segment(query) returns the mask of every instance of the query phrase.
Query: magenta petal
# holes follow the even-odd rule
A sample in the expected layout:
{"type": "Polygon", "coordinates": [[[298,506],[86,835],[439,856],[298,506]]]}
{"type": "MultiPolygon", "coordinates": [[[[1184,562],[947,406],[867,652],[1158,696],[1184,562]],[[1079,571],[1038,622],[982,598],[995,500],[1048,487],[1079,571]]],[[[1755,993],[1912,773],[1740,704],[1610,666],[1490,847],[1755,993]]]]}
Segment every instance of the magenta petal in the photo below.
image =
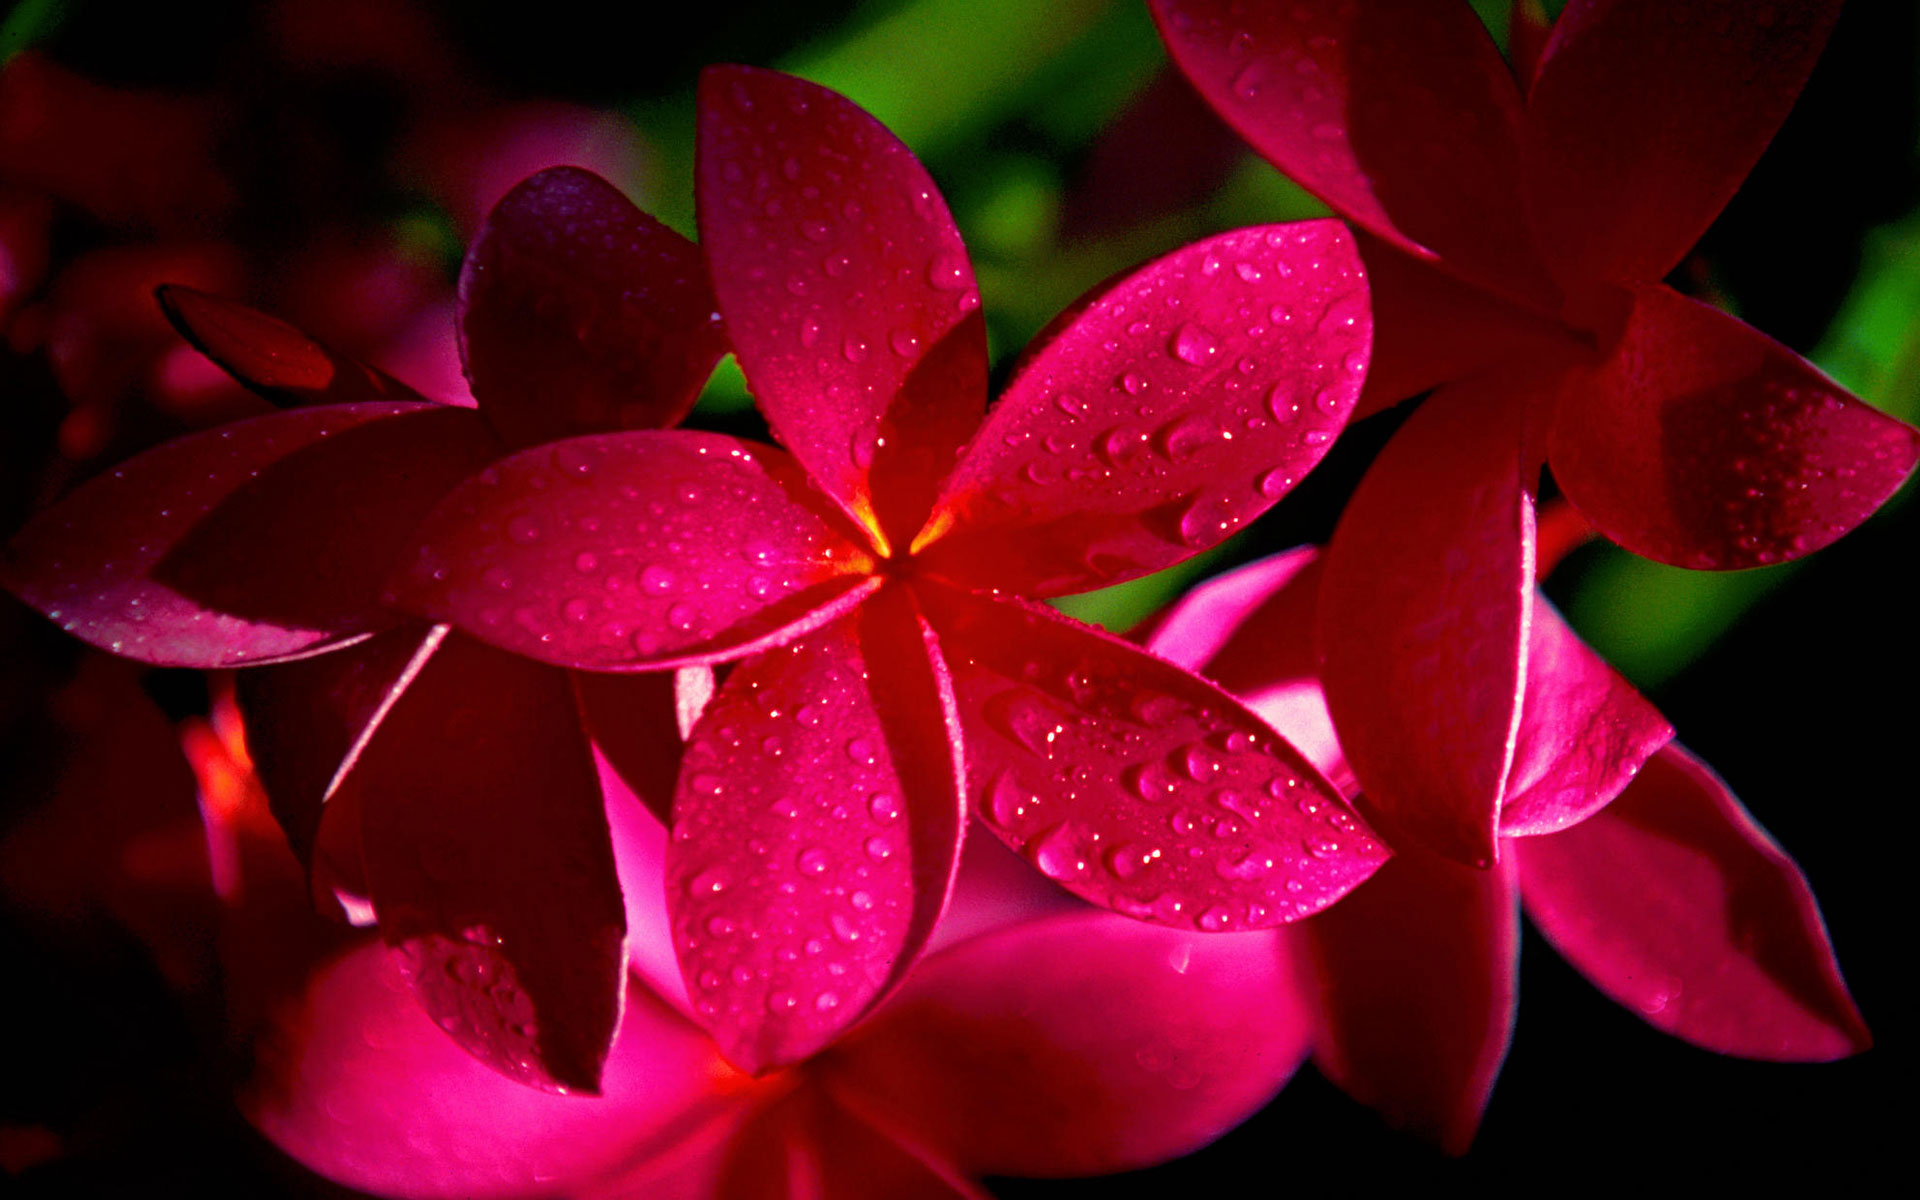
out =
{"type": "Polygon", "coordinates": [[[425,1008],[459,1044],[501,1073],[529,1085],[564,1091],[598,1092],[604,1058],[619,1018],[624,981],[624,913],[595,766],[565,673],[448,635],[388,714],[341,787],[354,792],[361,806],[366,867],[381,926],[425,1008]]]}
{"type": "Polygon", "coordinates": [[[695,245],[640,211],[612,184],[578,167],[556,167],[536,174],[511,190],[495,207],[469,249],[461,275],[461,351],[480,408],[509,445],[515,448],[571,436],[674,425],[687,413],[725,348],[703,259],[695,245]]]}
{"type": "Polygon", "coordinates": [[[634,674],[574,672],[571,677],[582,718],[592,742],[638,800],[664,826],[670,822],[671,805],[683,751],[683,742],[678,721],[678,689],[675,671],[634,674]]]}
{"type": "Polygon", "coordinates": [[[589,669],[636,669],[733,658],[817,626],[857,599],[872,560],[841,531],[841,523],[787,455],[776,449],[709,433],[645,431],[576,439],[522,451],[469,481],[445,501],[420,531],[420,549],[396,584],[403,602],[498,646],[547,662],[589,669]]]}
{"type": "Polygon", "coordinates": [[[30,522],[8,546],[4,580],[21,598],[88,643],[159,666],[223,667],[299,656],[397,624],[400,618],[379,607],[382,578],[400,558],[410,531],[440,497],[497,452],[489,430],[473,412],[430,405],[377,403],[274,413],[168,442],[89,482],[30,522]]]}
{"type": "Polygon", "coordinates": [[[1219,113],[1268,160],[1354,222],[1417,257],[1439,258],[1448,271],[1523,296],[1541,292],[1528,245],[1513,233],[1521,224],[1518,178],[1520,97],[1507,65],[1475,14],[1464,4],[1416,0],[1315,0],[1311,3],[1241,5],[1230,0],[1154,0],[1152,7],[1173,60],[1219,113]]]}
{"type": "Polygon", "coordinates": [[[892,1113],[855,1112],[819,1087],[801,1087],[761,1109],[734,1134],[726,1148],[723,1173],[704,1187],[612,1193],[624,1196],[700,1196],[744,1200],[988,1200],[991,1196],[923,1146],[905,1144],[891,1131],[892,1113]]]}
{"type": "Polygon", "coordinates": [[[1520,708],[1533,587],[1533,482],[1522,468],[1521,409],[1529,394],[1524,378],[1486,378],[1450,385],[1425,402],[1385,448],[1351,499],[1326,553],[1318,624],[1326,695],[1342,743],[1363,788],[1385,821],[1385,836],[1415,842],[1467,863],[1484,864],[1496,858],[1496,822],[1520,708]]]}
{"type": "Polygon", "coordinates": [[[804,1058],[830,1041],[890,991],[918,957],[952,890],[965,814],[951,692],[922,623],[903,589],[884,590],[851,615],[790,645],[740,663],[716,695],[690,739],[674,808],[667,891],[680,961],[697,1009],[730,1062],[756,1073],[804,1058]]]}
{"type": "Polygon", "coordinates": [[[1077,895],[1141,919],[1210,932],[1263,928],[1315,913],[1364,880],[1388,855],[1329,783],[1299,753],[1232,697],[1206,681],[1108,635],[1034,604],[925,587],[922,591],[953,677],[965,731],[968,777],[982,821],[1047,875],[1077,895]]]}
{"type": "Polygon", "coordinates": [[[1260,1107],[1291,1075],[1303,1056],[1311,1029],[1274,933],[1217,938],[1155,927],[1096,913],[1076,912],[985,935],[930,958],[895,1002],[819,1063],[837,1089],[854,1093],[976,1174],[1074,1176],[1139,1167],[1190,1151],[1220,1136],[1260,1107]]]}
{"type": "Polygon", "coordinates": [[[1614,803],[1570,831],[1514,843],[1527,913],[1557,949],[1608,995],[1662,1030],[1716,1052],[1780,1061],[1825,1061],[1863,1051],[1872,1041],[1844,985],[1812,891],[1800,871],[1706,766],[1675,743],[1661,750],[1614,803]]]}
{"type": "Polygon", "coordinates": [[[288,323],[238,303],[184,285],[168,283],[154,293],[164,313],[185,339],[236,380],[273,402],[285,407],[382,401],[415,403],[427,398],[375,368],[334,353],[288,323]]]}
{"type": "Polygon", "coordinates": [[[1486,872],[1461,866],[1422,850],[1405,849],[1345,901],[1303,926],[1317,977],[1320,1009],[1315,1064],[1353,1097],[1378,1111],[1390,1124],[1416,1132],[1455,1155],[1467,1152],[1508,1048],[1518,997],[1519,910],[1516,878],[1511,859],[1486,872]]]}
{"type": "Polygon", "coordinates": [[[1524,125],[1523,163],[1528,211],[1542,255],[1568,280],[1653,281],[1669,272],[1707,228],[1753,166],[1792,105],[1823,47],[1840,7],[1839,0],[1700,0],[1679,6],[1667,0],[1573,0],[1558,18],[1532,84],[1524,125]]]}
{"type": "Polygon", "coordinates": [[[1536,597],[1529,639],[1525,690],[1513,762],[1500,812],[1499,831],[1503,838],[1551,833],[1580,822],[1610,802],[1633,779],[1649,756],[1672,739],[1674,730],[1661,714],[1567,626],[1544,598],[1536,597]]]}
{"type": "Polygon", "coordinates": [[[696,1113],[716,1100],[715,1079],[726,1071],[698,1030],[639,991],[627,1007],[599,1098],[558,1096],[511,1083],[461,1052],[420,1010],[390,956],[376,945],[362,945],[314,971],[301,993],[278,1006],[257,1039],[252,1076],[242,1088],[241,1109],[268,1138],[302,1164],[342,1184],[382,1194],[421,1197],[511,1197],[569,1195],[642,1154],[648,1145],[671,1142],[696,1113]]]}
{"type": "Polygon", "coordinates": [[[749,383],[775,432],[830,496],[887,540],[903,542],[920,526],[955,450],[975,428],[986,401],[986,340],[974,278],[963,242],[936,187],[908,149],[872,117],[833,91],[778,73],[731,66],[707,69],[700,81],[698,192],[700,229],[730,339],[749,383]]]}
{"type": "Polygon", "coordinates": [[[1367,368],[1372,328],[1363,269],[1351,238],[1336,221],[1240,230],[1208,239],[1156,260],[1098,294],[1041,344],[1020,370],[947,481],[933,523],[918,539],[926,569],[965,583],[1049,595],[1081,591],[1151,573],[1216,544],[1265,511],[1317,464],[1348,419],[1367,368]]]}
{"type": "Polygon", "coordinates": [[[1603,534],[1630,550],[1663,562],[1698,569],[1744,568],[1791,559],[1823,547],[1861,522],[1896,491],[1920,458],[1920,431],[1861,402],[1783,346],[1725,314],[1656,284],[1634,291],[1634,306],[1616,350],[1599,368],[1568,373],[1549,445],[1553,475],[1571,501],[1603,534]]]}

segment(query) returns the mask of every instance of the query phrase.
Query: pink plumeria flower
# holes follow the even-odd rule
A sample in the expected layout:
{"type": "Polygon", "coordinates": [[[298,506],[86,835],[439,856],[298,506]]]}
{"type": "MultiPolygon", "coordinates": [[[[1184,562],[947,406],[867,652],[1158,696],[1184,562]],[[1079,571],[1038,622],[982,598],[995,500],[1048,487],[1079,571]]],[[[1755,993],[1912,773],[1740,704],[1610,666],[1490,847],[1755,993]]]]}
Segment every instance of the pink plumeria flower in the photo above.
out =
{"type": "Polygon", "coordinates": [[[1361,414],[1439,386],[1383,452],[1353,498],[1327,551],[1320,637],[1326,692],[1348,755],[1389,835],[1471,863],[1490,864],[1502,845],[1499,817],[1517,784],[1511,742],[1526,691],[1534,605],[1534,500],[1542,466],[1597,530],[1629,550],[1686,568],[1733,569],[1785,561],[1824,546],[1866,518],[1900,486],[1920,456],[1920,432],[1863,404],[1790,351],[1724,313],[1682,296],[1660,282],[1711,222],[1783,120],[1824,42],[1839,0],[1726,0],[1678,5],[1659,0],[1572,0],[1520,84],[1467,4],[1412,0],[1244,5],[1223,0],[1153,0],[1174,63],[1262,154],[1359,226],[1383,335],[1361,414]]]}
{"type": "MultiPolygon", "coordinates": [[[[1601,990],[1663,1031],[1719,1053],[1779,1061],[1825,1061],[1860,1052],[1871,1040],[1842,980],[1813,896],[1803,875],[1707,766],[1673,742],[1669,725],[1541,602],[1532,627],[1531,661],[1517,738],[1516,785],[1502,813],[1503,844],[1498,865],[1482,872],[1418,848],[1404,848],[1349,899],[1295,929],[1318,1004],[1315,1064],[1356,1098],[1456,1154],[1467,1150],[1506,1054],[1518,1001],[1518,920],[1522,908],[1551,943],[1601,990]]],[[[1372,798],[1359,796],[1321,693],[1311,641],[1322,559],[1304,547],[1251,564],[1189,592],[1155,627],[1149,648],[1219,679],[1303,750],[1370,815],[1372,798]]]]}
{"type": "Polygon", "coordinates": [[[450,498],[423,529],[420,555],[398,587],[403,601],[507,650],[576,669],[630,671],[739,660],[691,735],[671,814],[670,896],[680,960],[700,1015],[733,1063],[755,1072],[806,1057],[854,1022],[906,974],[946,904],[969,811],[1069,890],[1130,915],[1207,932],[1265,927],[1321,909],[1372,871],[1385,854],[1328,784],[1233,698],[1189,673],[1009,592],[1054,596],[1135,578],[1213,546],[1266,509],[1321,458],[1357,396],[1369,346],[1365,283],[1349,237],[1333,221],[1234,231],[1161,258],[1083,301],[1038,342],[985,419],[987,352],[973,275],[957,230],[924,168],[879,123],[838,95],[781,74],[727,66],[701,80],[698,179],[701,234],[730,341],[783,450],[710,433],[646,432],[569,440],[507,458],[450,498]]]}
{"type": "Polygon", "coordinates": [[[562,167],[531,177],[501,201],[469,252],[462,278],[459,332],[473,397],[463,405],[430,402],[384,374],[335,354],[273,317],[188,289],[163,289],[162,304],[194,343],[237,378],[288,409],[168,442],[89,483],[36,517],[8,546],[4,581],[19,597],[90,644],[142,662],[172,667],[248,667],[238,685],[276,814],[317,883],[378,924],[406,963],[421,1003],[459,1042],[494,1067],[534,1086],[592,1091],[619,1018],[625,979],[624,916],[590,734],[646,788],[666,793],[679,748],[673,679],[577,678],[384,608],[381,591],[417,523],[464,478],[514,449],[579,432],[675,423],[686,411],[724,348],[697,248],[636,210],[614,187],[584,171],[562,167]]]}

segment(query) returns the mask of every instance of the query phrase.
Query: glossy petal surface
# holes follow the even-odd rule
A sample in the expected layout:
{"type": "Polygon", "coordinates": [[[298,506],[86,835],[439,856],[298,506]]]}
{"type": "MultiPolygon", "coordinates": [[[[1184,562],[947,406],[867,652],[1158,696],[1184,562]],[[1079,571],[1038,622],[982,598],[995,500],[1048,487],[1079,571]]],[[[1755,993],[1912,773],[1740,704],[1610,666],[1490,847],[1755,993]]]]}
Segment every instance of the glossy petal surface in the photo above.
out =
{"type": "Polygon", "coordinates": [[[447,498],[420,532],[421,547],[398,582],[405,603],[506,649],[556,664],[593,669],[645,668],[733,658],[818,625],[846,603],[868,563],[788,456],[776,449],[714,434],[671,431],[585,437],[523,451],[471,480],[447,498]]]}
{"type": "Polygon", "coordinates": [[[1216,938],[1164,929],[1101,914],[1081,913],[1046,919],[973,940],[928,960],[896,1001],[819,1063],[834,1085],[853,1090],[973,1173],[1061,1176],[1099,1173],[1139,1166],[1190,1151],[1221,1135],[1256,1109],[1290,1076],[1303,1055],[1310,1029],[1273,934],[1216,938]]]}
{"type": "Polygon", "coordinates": [[[1456,1155],[1465,1152],[1472,1140],[1510,1041],[1518,998],[1519,896],[1511,859],[1483,872],[1421,850],[1405,847],[1370,880],[1340,904],[1305,924],[1320,1009],[1315,1064],[1350,1094],[1398,1127],[1409,1129],[1456,1155]]]}
{"type": "Polygon", "coordinates": [[[966,735],[967,775],[977,809],[988,827],[1069,891],[1133,917],[1190,930],[1228,932],[1272,926],[1316,912],[1365,879],[1387,855],[1327,780],[1244,706],[1206,681],[1108,635],[1036,605],[924,588],[954,682],[966,735]]]}
{"type": "Polygon", "coordinates": [[[98,477],[34,518],[8,546],[5,583],[30,604],[88,643],[155,665],[221,667],[298,656],[393,625],[398,618],[379,607],[381,579],[400,557],[410,531],[440,497],[495,453],[493,438],[475,413],[436,406],[378,403],[275,413],[174,440],[98,477]]]}
{"type": "Polygon", "coordinates": [[[1336,727],[1360,783],[1387,823],[1384,835],[1413,841],[1469,863],[1485,863],[1496,857],[1496,821],[1520,709],[1533,587],[1533,482],[1522,475],[1518,428],[1525,389],[1518,381],[1497,379],[1452,385],[1427,400],[1385,448],[1348,504],[1325,557],[1318,627],[1326,693],[1336,727]]]}
{"type": "Polygon", "coordinates": [[[424,1007],[451,1037],[486,1064],[522,1083],[558,1090],[599,1091],[602,1064],[619,1018],[625,976],[624,913],[597,774],[565,674],[453,635],[440,645],[386,717],[342,786],[360,797],[367,872],[382,931],[424,1007]]]}
{"type": "Polygon", "coordinates": [[[944,908],[957,868],[965,814],[950,693],[907,595],[895,588],[825,629],[741,664],[721,687],[690,739],[675,804],[667,889],[676,945],[695,1008],[731,1062],[755,1073],[803,1058],[834,1038],[894,986],[916,958],[944,908]]]}
{"type": "Polygon", "coordinates": [[[1241,4],[1226,0],[1156,0],[1152,5],[1173,60],[1219,113],[1269,161],[1356,223],[1418,257],[1442,259],[1447,270],[1522,296],[1541,291],[1525,240],[1513,235],[1520,225],[1517,170],[1520,99],[1508,67],[1474,13],[1465,5],[1418,0],[1320,1],[1292,4],[1241,4]]]}
{"type": "Polygon", "coordinates": [[[919,527],[955,449],[973,432],[986,401],[986,345],[973,273],[958,231],[926,171],[889,131],[845,98],[794,77],[739,67],[708,69],[700,83],[699,209],[701,234],[730,338],[750,385],[776,434],[825,490],[857,518],[902,543],[919,527]]]}
{"type": "Polygon", "coordinates": [[[1661,0],[1572,0],[1556,21],[1528,99],[1523,155],[1527,208],[1541,253],[1565,279],[1626,281],[1657,280],[1668,273],[1703,233],[1752,168],[1797,97],[1838,14],[1840,0],[1713,0],[1676,4],[1661,0]]]}
{"type": "Polygon", "coordinates": [[[1612,805],[1565,833],[1515,842],[1526,911],[1557,949],[1607,994],[1660,1029],[1716,1052],[1773,1060],[1828,1060],[1859,1052],[1871,1039],[1844,986],[1811,890],[1798,869],[1706,766],[1675,744],[1654,755],[1637,780],[1612,805]]]}
{"type": "Polygon", "coordinates": [[[1504,837],[1549,833],[1574,825],[1607,804],[1626,787],[1648,757],[1673,738],[1673,728],[1631,685],[1579,639],[1545,600],[1536,596],[1530,632],[1525,689],[1513,763],[1500,813],[1499,833],[1504,837]]]}
{"type": "Polygon", "coordinates": [[[369,402],[419,402],[426,398],[381,371],[331,351],[290,324],[246,306],[184,285],[170,284],[157,289],[156,297],[173,326],[197,349],[241,383],[282,407],[369,402]]]}
{"type": "Polygon", "coordinates": [[[1549,445],[1554,477],[1578,509],[1606,536],[1639,554],[1682,567],[1731,570],[1782,561],[1822,548],[1866,518],[1899,487],[1920,457],[1920,432],[1862,403],[1784,347],[1725,314],[1655,284],[1634,290],[1634,307],[1619,344],[1603,365],[1567,375],[1549,445]]]}
{"type": "Polygon", "coordinates": [[[616,187],[577,166],[542,171],[513,188],[495,207],[468,251],[460,279],[462,356],[481,410],[512,447],[619,429],[669,427],[684,417],[725,348],[703,262],[696,246],[637,209],[616,187]]]}
{"type": "Polygon", "coordinates": [[[1270,507],[1319,461],[1348,418],[1366,370],[1372,333],[1363,268],[1344,227],[1328,221],[1241,230],[1211,238],[1154,261],[1096,296],[1030,355],[947,481],[931,528],[919,538],[925,569],[971,584],[1052,596],[1150,574],[1219,542],[1270,507]]]}

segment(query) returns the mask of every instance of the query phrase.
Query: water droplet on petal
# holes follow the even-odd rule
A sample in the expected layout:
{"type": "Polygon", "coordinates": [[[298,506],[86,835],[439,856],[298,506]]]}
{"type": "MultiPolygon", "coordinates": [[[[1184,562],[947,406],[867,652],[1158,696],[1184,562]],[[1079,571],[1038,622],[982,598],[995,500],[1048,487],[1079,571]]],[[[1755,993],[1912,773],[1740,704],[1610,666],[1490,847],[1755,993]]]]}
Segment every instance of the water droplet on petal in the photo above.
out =
{"type": "Polygon", "coordinates": [[[1190,365],[1199,366],[1208,364],[1220,350],[1220,339],[1200,325],[1188,323],[1179,326],[1169,344],[1169,351],[1176,359],[1190,365]]]}

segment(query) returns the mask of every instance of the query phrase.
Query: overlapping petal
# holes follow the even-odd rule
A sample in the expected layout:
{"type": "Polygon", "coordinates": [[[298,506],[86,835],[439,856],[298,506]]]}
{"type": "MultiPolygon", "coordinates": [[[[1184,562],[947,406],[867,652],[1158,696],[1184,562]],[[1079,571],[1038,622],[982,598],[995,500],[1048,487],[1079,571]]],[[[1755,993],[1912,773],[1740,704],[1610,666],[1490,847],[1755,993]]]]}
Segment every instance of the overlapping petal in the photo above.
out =
{"type": "Polygon", "coordinates": [[[334,352],[290,324],[246,306],[182,284],[166,284],[154,293],[165,315],[190,344],[239,382],[281,407],[372,402],[418,402],[427,399],[382,371],[334,352]]]}
{"type": "Polygon", "coordinates": [[[468,251],[461,277],[460,351],[480,409],[513,449],[567,437],[628,429],[669,427],[685,416],[725,348],[703,260],[695,246],[635,207],[617,188],[583,168],[561,167],[540,172],[516,186],[494,207],[468,251]]]}
{"type": "Polygon", "coordinates": [[[1540,254],[1564,280],[1655,281],[1668,273],[1703,233],[1750,171],[1797,97],[1841,9],[1839,0],[1704,0],[1680,5],[1658,0],[1573,0],[1557,18],[1530,91],[1523,131],[1523,173],[1527,213],[1540,254]]]}
{"type": "Polygon", "coordinates": [[[675,805],[667,878],[675,941],[695,1007],[731,1062],[756,1072],[805,1057],[830,1041],[888,992],[917,957],[945,906],[958,865],[965,810],[951,691],[923,625],[904,591],[894,587],[828,627],[739,665],[718,692],[690,738],[675,805]]]}
{"type": "Polygon", "coordinates": [[[596,669],[643,669],[732,658],[819,626],[872,588],[871,560],[789,456],[776,449],[715,434],[649,431],[573,439],[527,450],[494,464],[448,496],[420,531],[418,549],[396,584],[403,603],[505,649],[559,665],[596,669]]]}
{"type": "Polygon", "coordinates": [[[946,482],[932,524],[917,540],[925,570],[969,583],[1047,595],[1081,591],[1150,573],[1211,547],[1263,512],[1317,464],[1348,419],[1367,368],[1372,333],[1364,271],[1348,233],[1335,222],[1306,222],[1228,232],[1166,255],[1099,293],[1032,352],[946,482]]]}
{"type": "Polygon", "coordinates": [[[776,435],[831,497],[879,534],[881,544],[904,543],[920,525],[957,447],[972,433],[986,400],[986,344],[972,268],[942,197],[912,153],[871,116],[833,92],[790,76],[740,67],[715,67],[703,74],[700,86],[699,204],[701,236],[735,353],[776,435]]]}
{"type": "Polygon", "coordinates": [[[1526,911],[1557,949],[1610,996],[1657,1027],[1713,1051],[1771,1060],[1828,1060],[1859,1052],[1871,1039],[1844,986],[1812,892],[1803,875],[1708,768],[1674,744],[1654,756],[1636,781],[1610,806],[1566,832],[1515,843],[1526,911]]]}
{"type": "Polygon", "coordinates": [[[1068,890],[1128,915],[1172,926],[1213,932],[1264,928],[1317,912],[1368,876],[1388,855],[1336,791],[1303,757],[1237,701],[1207,682],[1123,642],[1031,603],[923,588],[953,679],[965,732],[967,776],[979,814],[990,829],[1068,890]]]}
{"type": "Polygon", "coordinates": [[[1658,285],[1633,288],[1633,307],[1617,345],[1603,364],[1566,375],[1550,440],[1550,460],[1556,480],[1576,507],[1605,535],[1634,552],[1678,566],[1706,569],[1744,568],[1791,559],[1825,546],[1869,516],[1895,491],[1920,459],[1920,431],[1865,405],[1789,350],[1729,316],[1658,285]]]}
{"type": "Polygon", "coordinates": [[[145,453],[85,485],[29,523],[8,546],[5,582],[28,603],[91,644],[156,665],[222,667],[296,657],[391,627],[401,618],[380,606],[382,579],[401,553],[411,530],[443,494],[498,452],[493,437],[476,413],[431,404],[369,403],[274,413],[179,439],[145,453]]]}

